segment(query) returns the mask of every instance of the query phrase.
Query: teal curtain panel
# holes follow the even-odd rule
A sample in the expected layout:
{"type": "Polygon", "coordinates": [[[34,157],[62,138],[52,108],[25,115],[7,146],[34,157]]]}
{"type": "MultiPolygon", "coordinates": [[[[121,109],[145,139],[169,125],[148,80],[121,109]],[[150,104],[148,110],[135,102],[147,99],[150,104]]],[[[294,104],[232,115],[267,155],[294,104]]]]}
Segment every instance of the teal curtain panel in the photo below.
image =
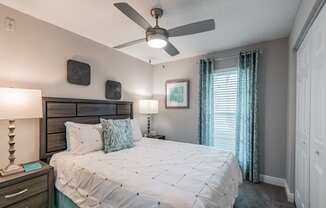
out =
{"type": "Polygon", "coordinates": [[[200,129],[200,136],[200,144],[210,146],[214,146],[214,103],[213,84],[214,64],[214,60],[201,60],[200,63],[200,123],[199,121],[200,129]]]}
{"type": "Polygon", "coordinates": [[[236,139],[236,156],[239,161],[240,166],[243,174],[244,179],[249,181],[253,183],[259,183],[259,163],[258,159],[259,155],[258,145],[257,128],[257,90],[258,68],[259,50],[253,50],[251,51],[244,51],[240,53],[239,62],[239,73],[238,96],[237,112],[236,139]]]}

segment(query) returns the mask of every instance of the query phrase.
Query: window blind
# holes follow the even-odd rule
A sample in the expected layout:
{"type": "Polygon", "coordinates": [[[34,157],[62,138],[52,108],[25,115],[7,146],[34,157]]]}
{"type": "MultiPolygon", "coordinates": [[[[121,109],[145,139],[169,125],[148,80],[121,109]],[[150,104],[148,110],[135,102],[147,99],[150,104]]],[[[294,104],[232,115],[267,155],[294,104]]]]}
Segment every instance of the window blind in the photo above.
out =
{"type": "Polygon", "coordinates": [[[214,124],[215,136],[214,143],[217,148],[229,151],[235,152],[236,130],[236,121],[237,101],[238,79],[238,70],[236,66],[231,68],[223,69],[219,69],[215,72],[213,77],[214,97],[214,124]]]}

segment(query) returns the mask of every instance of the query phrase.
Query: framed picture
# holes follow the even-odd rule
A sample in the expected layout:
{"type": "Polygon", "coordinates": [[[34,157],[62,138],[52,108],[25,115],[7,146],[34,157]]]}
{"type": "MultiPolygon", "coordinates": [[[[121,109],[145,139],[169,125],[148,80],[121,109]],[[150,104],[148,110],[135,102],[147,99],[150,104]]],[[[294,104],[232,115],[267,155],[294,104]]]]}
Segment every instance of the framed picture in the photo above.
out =
{"type": "Polygon", "coordinates": [[[183,80],[185,79],[181,80],[172,80],[166,81],[166,108],[189,108],[189,80],[183,80]]]}

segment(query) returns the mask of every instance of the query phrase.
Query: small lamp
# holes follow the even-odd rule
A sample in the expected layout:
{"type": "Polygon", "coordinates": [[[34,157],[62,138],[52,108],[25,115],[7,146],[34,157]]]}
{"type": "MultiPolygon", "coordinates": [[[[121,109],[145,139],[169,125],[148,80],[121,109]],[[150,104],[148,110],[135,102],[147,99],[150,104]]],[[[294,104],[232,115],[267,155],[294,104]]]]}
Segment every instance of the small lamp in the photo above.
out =
{"type": "Polygon", "coordinates": [[[149,136],[151,131],[151,118],[153,114],[157,114],[158,112],[158,100],[140,100],[139,103],[139,113],[148,115],[147,116],[148,125],[147,128],[147,136],[149,136]]]}
{"type": "Polygon", "coordinates": [[[22,166],[14,164],[15,158],[15,119],[21,119],[42,118],[42,110],[41,91],[39,90],[22,89],[12,88],[0,88],[0,120],[9,120],[9,127],[8,125],[9,132],[8,136],[9,136],[9,150],[9,165],[6,167],[0,170],[1,176],[5,176],[15,174],[24,171],[22,166]]]}

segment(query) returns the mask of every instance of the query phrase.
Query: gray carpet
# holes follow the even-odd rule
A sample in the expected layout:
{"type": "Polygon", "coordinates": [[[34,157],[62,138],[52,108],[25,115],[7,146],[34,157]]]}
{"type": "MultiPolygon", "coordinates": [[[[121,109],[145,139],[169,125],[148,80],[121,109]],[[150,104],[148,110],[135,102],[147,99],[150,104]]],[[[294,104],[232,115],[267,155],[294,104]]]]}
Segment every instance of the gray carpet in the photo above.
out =
{"type": "Polygon", "coordinates": [[[234,208],[295,208],[295,205],[288,202],[286,194],[284,188],[262,183],[258,184],[252,184],[245,182],[247,183],[242,184],[240,188],[240,192],[238,197],[235,203],[234,208]]]}

